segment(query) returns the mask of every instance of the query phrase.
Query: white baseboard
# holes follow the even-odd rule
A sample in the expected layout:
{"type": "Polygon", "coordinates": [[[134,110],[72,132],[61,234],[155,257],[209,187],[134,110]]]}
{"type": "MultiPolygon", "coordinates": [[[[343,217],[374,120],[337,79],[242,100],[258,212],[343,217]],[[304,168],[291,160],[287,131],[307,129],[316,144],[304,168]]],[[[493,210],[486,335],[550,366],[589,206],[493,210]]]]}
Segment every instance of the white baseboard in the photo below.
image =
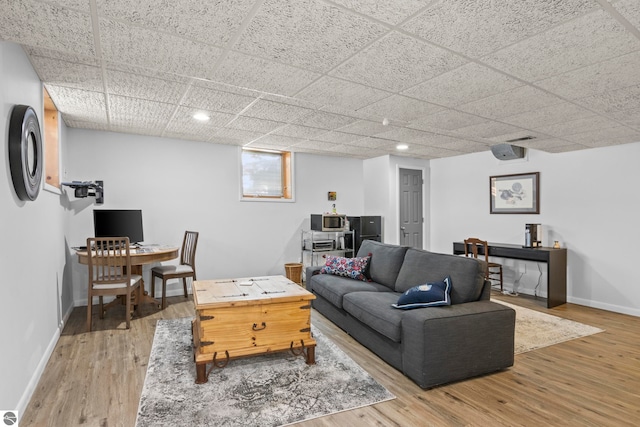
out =
{"type": "Polygon", "coordinates": [[[24,414],[27,407],[39,382],[49,360],[54,351],[62,331],[68,320],[74,307],[70,306],[66,313],[65,313],[53,335],[43,355],[40,360],[34,373],[31,378],[18,403],[17,411],[20,416],[24,414]]]}
{"type": "Polygon", "coordinates": [[[608,304],[595,301],[572,297],[568,297],[567,302],[608,311],[640,317],[640,309],[638,309],[616,305],[608,304]]]}

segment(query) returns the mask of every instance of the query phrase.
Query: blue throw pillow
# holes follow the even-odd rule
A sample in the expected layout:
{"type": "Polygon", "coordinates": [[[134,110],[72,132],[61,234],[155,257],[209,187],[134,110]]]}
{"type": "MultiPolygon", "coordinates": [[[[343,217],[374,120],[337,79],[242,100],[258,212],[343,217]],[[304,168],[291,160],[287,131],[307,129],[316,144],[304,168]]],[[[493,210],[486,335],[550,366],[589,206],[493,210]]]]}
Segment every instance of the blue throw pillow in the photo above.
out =
{"type": "Polygon", "coordinates": [[[425,307],[442,306],[450,305],[451,278],[448,275],[442,282],[433,282],[420,285],[411,288],[402,294],[396,304],[392,304],[393,307],[401,309],[409,309],[425,307]]]}

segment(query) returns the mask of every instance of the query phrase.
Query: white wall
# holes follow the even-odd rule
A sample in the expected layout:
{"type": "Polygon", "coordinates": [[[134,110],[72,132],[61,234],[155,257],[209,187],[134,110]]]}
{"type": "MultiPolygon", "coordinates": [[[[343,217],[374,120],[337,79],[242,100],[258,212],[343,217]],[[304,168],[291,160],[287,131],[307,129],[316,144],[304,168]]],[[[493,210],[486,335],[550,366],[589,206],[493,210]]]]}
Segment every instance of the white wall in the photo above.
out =
{"type": "MultiPolygon", "coordinates": [[[[301,261],[301,229],[309,229],[309,214],[330,211],[332,203],[326,198],[329,191],[337,191],[336,207],[339,213],[354,214],[364,209],[362,160],[295,154],[295,203],[240,201],[239,147],[206,143],[75,129],[68,129],[67,180],[104,180],[106,202],[101,206],[93,205],[93,199],[75,199],[72,191],[67,190],[63,198],[68,211],[68,240],[72,246],[82,245],[88,236],[93,236],[92,209],[142,209],[146,242],[180,245],[186,229],[200,231],[196,262],[198,279],[207,279],[284,273],[284,263],[301,261]]],[[[86,305],[86,268],[72,259],[74,299],[76,305],[86,305]]],[[[169,292],[179,292],[178,282],[169,283],[169,292]]],[[[149,281],[148,268],[144,268],[144,278],[149,281]]]]}
{"type": "MultiPolygon", "coordinates": [[[[543,228],[543,245],[550,246],[555,239],[568,249],[568,272],[567,293],[569,302],[640,316],[640,280],[635,269],[639,252],[635,243],[640,240],[640,198],[637,187],[640,182],[640,170],[637,163],[640,158],[640,142],[616,146],[556,154],[529,150],[528,161],[498,161],[488,152],[431,161],[431,249],[439,252],[452,253],[452,242],[473,236],[495,242],[523,244],[525,223],[541,223],[543,228]],[[540,215],[489,215],[489,176],[540,171],[540,215]]],[[[522,273],[519,292],[533,293],[539,277],[538,264],[511,260],[500,260],[507,268],[507,282],[512,283],[522,273]]],[[[546,295],[546,273],[538,290],[538,295],[546,295]]]]}
{"type": "Polygon", "coordinates": [[[22,104],[32,106],[38,115],[42,134],[43,114],[42,85],[21,48],[15,44],[0,42],[0,134],[3,142],[0,157],[3,169],[0,179],[0,234],[3,244],[2,256],[0,260],[3,279],[0,288],[0,335],[2,342],[0,370],[0,410],[24,410],[57,340],[65,314],[62,306],[64,253],[63,214],[58,195],[41,189],[37,200],[26,202],[18,199],[13,188],[7,152],[7,139],[10,114],[15,104],[22,104]]]}

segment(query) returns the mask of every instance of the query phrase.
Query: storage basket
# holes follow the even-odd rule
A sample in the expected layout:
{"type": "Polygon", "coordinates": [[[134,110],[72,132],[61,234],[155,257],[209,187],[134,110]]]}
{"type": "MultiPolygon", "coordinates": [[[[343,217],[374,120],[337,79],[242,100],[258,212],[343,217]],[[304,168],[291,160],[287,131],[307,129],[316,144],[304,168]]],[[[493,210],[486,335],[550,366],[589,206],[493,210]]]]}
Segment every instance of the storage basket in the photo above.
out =
{"type": "Polygon", "coordinates": [[[303,263],[285,263],[285,269],[286,277],[290,280],[302,286],[302,275],[303,263]]]}

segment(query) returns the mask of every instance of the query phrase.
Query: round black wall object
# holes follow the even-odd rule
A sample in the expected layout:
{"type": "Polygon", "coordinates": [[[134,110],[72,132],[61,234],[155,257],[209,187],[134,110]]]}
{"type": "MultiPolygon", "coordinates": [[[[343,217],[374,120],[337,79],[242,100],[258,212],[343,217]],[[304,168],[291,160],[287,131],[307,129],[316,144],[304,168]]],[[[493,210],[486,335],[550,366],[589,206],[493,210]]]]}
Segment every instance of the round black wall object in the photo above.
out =
{"type": "Polygon", "coordinates": [[[40,128],[36,113],[30,106],[20,105],[15,105],[12,111],[10,121],[8,139],[10,169],[14,188],[18,197],[25,201],[37,199],[42,179],[43,159],[42,142],[40,128]]]}

